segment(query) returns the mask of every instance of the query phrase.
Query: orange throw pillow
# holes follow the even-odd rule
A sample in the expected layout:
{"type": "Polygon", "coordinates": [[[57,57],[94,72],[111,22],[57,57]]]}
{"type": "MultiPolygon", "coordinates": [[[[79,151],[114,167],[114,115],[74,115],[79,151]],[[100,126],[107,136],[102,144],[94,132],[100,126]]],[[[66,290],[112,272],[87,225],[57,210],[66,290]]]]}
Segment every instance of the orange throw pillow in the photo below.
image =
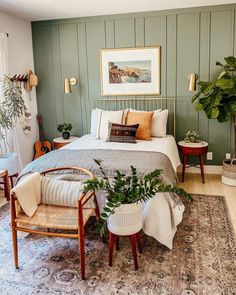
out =
{"type": "Polygon", "coordinates": [[[127,116],[126,119],[126,125],[140,124],[139,125],[137,132],[136,138],[142,140],[151,140],[151,135],[152,119],[154,112],[134,112],[130,111],[127,116]]]}

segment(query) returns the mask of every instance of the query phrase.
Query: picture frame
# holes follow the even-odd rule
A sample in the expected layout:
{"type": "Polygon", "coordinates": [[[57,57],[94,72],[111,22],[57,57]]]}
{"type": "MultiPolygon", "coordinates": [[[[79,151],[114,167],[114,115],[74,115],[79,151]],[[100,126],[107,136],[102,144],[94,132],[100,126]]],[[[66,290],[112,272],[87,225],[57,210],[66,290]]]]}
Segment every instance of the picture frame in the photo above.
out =
{"type": "Polygon", "coordinates": [[[161,47],[159,46],[152,46],[148,47],[127,48],[105,49],[100,49],[100,69],[101,91],[101,96],[105,96],[136,95],[134,96],[143,95],[161,95],[160,86],[160,71],[161,63],[160,65],[161,47]]]}

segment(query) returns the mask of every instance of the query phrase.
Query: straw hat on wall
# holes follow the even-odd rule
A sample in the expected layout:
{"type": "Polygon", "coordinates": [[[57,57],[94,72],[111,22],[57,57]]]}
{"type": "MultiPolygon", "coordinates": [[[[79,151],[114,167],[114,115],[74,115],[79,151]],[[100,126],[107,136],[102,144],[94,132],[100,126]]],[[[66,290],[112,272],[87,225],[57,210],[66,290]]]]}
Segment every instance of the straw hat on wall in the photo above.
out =
{"type": "Polygon", "coordinates": [[[32,87],[34,87],[38,85],[38,79],[37,75],[33,74],[32,70],[29,70],[28,75],[27,87],[26,87],[28,91],[31,91],[32,89],[32,87]]]}

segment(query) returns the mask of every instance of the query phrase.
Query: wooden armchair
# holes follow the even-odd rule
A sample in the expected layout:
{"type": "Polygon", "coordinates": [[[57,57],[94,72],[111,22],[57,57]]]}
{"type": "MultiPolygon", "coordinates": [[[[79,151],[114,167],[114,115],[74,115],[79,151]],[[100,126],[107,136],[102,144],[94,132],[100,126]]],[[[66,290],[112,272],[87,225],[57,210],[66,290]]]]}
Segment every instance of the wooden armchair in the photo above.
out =
{"type": "MultiPolygon", "coordinates": [[[[18,213],[16,209],[16,202],[17,200],[15,192],[11,192],[11,215],[12,233],[15,267],[18,268],[18,258],[17,235],[17,231],[20,231],[28,233],[40,234],[49,236],[79,239],[80,251],[81,279],[85,279],[85,258],[84,247],[85,249],[84,240],[84,227],[90,216],[94,213],[98,219],[99,217],[99,210],[96,195],[92,192],[82,193],[78,198],[78,208],[74,208],[50,205],[39,204],[37,210],[31,218],[22,212],[18,213]],[[95,208],[85,208],[85,205],[93,196],[94,200],[95,208]],[[62,233],[51,231],[51,230],[59,229],[65,231],[62,233]],[[69,233],[66,231],[75,231],[75,233],[69,233]]],[[[92,178],[95,176],[89,171],[79,167],[63,167],[52,169],[40,173],[44,176],[48,173],[55,172],[61,170],[78,170],[92,178]]]]}

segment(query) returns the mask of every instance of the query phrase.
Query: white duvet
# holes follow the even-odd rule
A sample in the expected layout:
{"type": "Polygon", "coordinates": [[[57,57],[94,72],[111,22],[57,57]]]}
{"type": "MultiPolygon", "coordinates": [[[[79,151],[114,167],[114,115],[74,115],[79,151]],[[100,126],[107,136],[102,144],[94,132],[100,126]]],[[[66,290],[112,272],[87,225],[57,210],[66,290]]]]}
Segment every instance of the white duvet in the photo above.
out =
{"type": "MultiPolygon", "coordinates": [[[[181,222],[184,209],[184,205],[176,205],[176,204],[168,193],[158,193],[155,197],[144,204],[143,209],[143,231],[148,235],[153,237],[161,243],[172,249],[173,245],[173,239],[177,229],[177,225],[181,222]]],[[[152,152],[160,152],[168,156],[175,171],[177,171],[177,167],[181,164],[176,143],[173,136],[169,135],[163,138],[152,138],[152,141],[137,140],[137,144],[109,142],[94,139],[89,133],[75,141],[63,147],[63,149],[101,149],[124,150],[128,150],[152,152]]],[[[99,205],[101,209],[104,204],[104,193],[99,191],[98,198],[99,205]]]]}

